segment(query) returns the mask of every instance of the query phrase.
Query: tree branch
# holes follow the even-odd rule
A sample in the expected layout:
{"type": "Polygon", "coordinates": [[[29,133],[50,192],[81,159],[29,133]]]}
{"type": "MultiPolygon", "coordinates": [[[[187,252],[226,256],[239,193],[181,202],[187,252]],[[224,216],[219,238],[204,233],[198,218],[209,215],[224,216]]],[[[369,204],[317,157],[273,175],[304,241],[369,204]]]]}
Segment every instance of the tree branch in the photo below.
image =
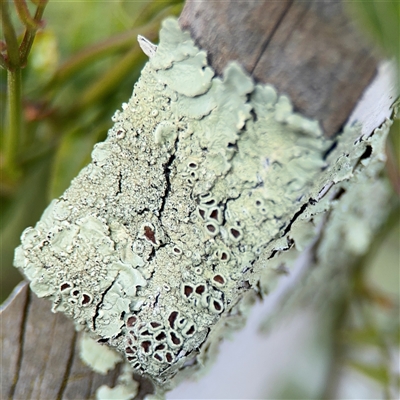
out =
{"type": "Polygon", "coordinates": [[[327,136],[331,136],[338,132],[347,119],[366,86],[376,73],[377,61],[374,57],[371,50],[346,16],[343,3],[339,1],[327,2],[310,1],[250,2],[237,2],[233,0],[221,2],[203,2],[188,0],[180,18],[182,28],[188,29],[199,46],[207,51],[210,65],[220,74],[230,60],[238,60],[253,77],[257,81],[274,85],[280,93],[288,94],[297,110],[306,116],[320,121],[327,136]]]}
{"type": "MultiPolygon", "coordinates": [[[[344,14],[340,2],[305,2],[297,1],[267,2],[199,2],[188,0],[179,20],[182,27],[189,29],[199,45],[208,52],[211,64],[219,74],[230,60],[239,60],[257,81],[274,84],[279,91],[289,94],[298,110],[310,117],[318,119],[323,125],[327,135],[334,135],[345,121],[375,72],[377,63],[368,48],[358,44],[359,38],[344,14]]],[[[101,384],[115,385],[116,371],[104,377],[92,372],[80,362],[77,352],[76,337],[73,324],[62,315],[49,313],[50,303],[28,295],[27,285],[18,289],[11,301],[2,311],[2,344],[6,350],[2,354],[2,365],[7,365],[1,398],[8,398],[12,395],[16,398],[90,398],[101,384]],[[45,372],[38,385],[32,388],[39,367],[45,372]],[[19,342],[14,340],[16,336],[23,338],[19,342]],[[43,354],[51,354],[46,360],[43,354]]]]}

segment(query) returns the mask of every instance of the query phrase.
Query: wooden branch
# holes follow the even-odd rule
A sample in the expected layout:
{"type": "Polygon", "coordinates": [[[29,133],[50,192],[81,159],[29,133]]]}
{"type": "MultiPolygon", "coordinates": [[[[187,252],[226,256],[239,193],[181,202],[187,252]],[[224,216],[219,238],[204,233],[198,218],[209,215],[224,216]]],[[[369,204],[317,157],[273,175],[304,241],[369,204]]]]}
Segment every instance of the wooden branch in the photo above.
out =
{"type": "Polygon", "coordinates": [[[188,0],[180,18],[181,27],[190,31],[197,44],[208,52],[209,62],[219,74],[230,60],[238,60],[253,77],[257,81],[274,85],[280,93],[288,94],[297,110],[302,114],[320,121],[327,136],[331,136],[338,132],[347,119],[364,89],[376,73],[377,61],[370,50],[345,14],[341,1],[322,2],[318,1],[254,1],[238,2],[234,0],[220,2],[188,0]]]}
{"type": "MultiPolygon", "coordinates": [[[[246,1],[202,2],[188,0],[180,18],[181,27],[189,29],[200,47],[208,51],[210,62],[219,74],[229,60],[239,60],[257,81],[273,84],[281,92],[287,93],[292,99],[296,108],[305,115],[320,120],[327,134],[331,135],[337,132],[347,119],[359,97],[375,73],[377,62],[360,39],[345,16],[340,2],[296,1],[246,1]]],[[[2,371],[1,399],[90,399],[101,384],[115,385],[118,369],[104,376],[94,373],[79,360],[77,341],[80,335],[75,333],[72,322],[62,315],[50,313],[50,303],[31,294],[26,283],[17,288],[11,300],[1,311],[2,371]]],[[[145,392],[149,393],[151,389],[144,382],[137,398],[142,398],[145,392]]]]}
{"type": "Polygon", "coordinates": [[[23,282],[15,290],[9,302],[0,312],[1,334],[1,364],[2,368],[1,377],[2,381],[0,399],[85,399],[92,398],[98,387],[104,384],[114,386],[119,372],[118,367],[107,375],[103,376],[93,372],[90,368],[83,364],[79,357],[78,340],[80,335],[76,333],[73,324],[67,317],[60,313],[54,314],[50,312],[51,304],[47,300],[38,298],[30,291],[27,283],[23,282]]]}

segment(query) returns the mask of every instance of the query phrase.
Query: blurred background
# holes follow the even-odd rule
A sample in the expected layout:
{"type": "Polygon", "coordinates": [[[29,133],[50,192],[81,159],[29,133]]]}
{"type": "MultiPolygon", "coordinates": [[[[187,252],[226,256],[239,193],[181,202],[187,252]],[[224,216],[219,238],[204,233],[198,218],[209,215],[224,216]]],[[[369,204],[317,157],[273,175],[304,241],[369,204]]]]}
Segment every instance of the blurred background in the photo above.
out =
{"type": "MultiPolygon", "coordinates": [[[[147,58],[138,47],[136,37],[140,34],[157,43],[160,22],[168,15],[179,16],[184,3],[178,0],[154,1],[65,1],[61,2],[36,0],[25,2],[3,1],[0,51],[8,60],[14,72],[8,72],[3,57],[0,72],[1,137],[0,145],[0,303],[4,301],[22,277],[12,264],[14,250],[24,229],[35,224],[50,200],[61,195],[72,179],[90,160],[90,154],[94,144],[105,139],[114,113],[130,96],[134,85],[147,58]],[[5,44],[5,36],[25,45],[22,65],[15,65],[15,48],[5,44]]],[[[229,391],[229,382],[237,376],[259,376],[258,384],[250,380],[253,391],[245,390],[235,398],[320,398],[327,381],[331,364],[335,364],[343,372],[335,375],[338,398],[398,398],[400,382],[399,373],[399,291],[400,237],[398,193],[392,193],[398,203],[377,240],[378,244],[365,259],[360,278],[363,290],[355,291],[349,302],[348,310],[339,329],[327,336],[313,328],[312,317],[305,312],[304,316],[281,322],[280,326],[266,336],[257,333],[257,324],[261,321],[257,306],[247,327],[266,345],[251,353],[250,348],[242,354],[251,361],[234,363],[228,356],[239,350],[240,342],[227,343],[211,375],[218,375],[217,369],[221,367],[220,391],[206,392],[191,388],[191,392],[177,392],[171,398],[234,398],[229,391]],[[289,332],[295,333],[297,346],[282,346],[282,340],[275,342],[277,336],[292,344],[289,332]],[[340,358],[332,360],[331,347],[340,348],[340,358]],[[232,374],[227,373],[227,365],[231,365],[232,374]],[[223,376],[230,377],[224,387],[223,376]],[[305,364],[311,367],[301,373],[305,364]],[[194,389],[198,397],[192,397],[194,389]]],[[[400,1],[353,2],[347,5],[349,13],[383,57],[400,59],[400,1]]],[[[400,131],[398,119],[392,127],[388,148],[389,161],[388,176],[395,188],[400,166],[400,131]]]]}

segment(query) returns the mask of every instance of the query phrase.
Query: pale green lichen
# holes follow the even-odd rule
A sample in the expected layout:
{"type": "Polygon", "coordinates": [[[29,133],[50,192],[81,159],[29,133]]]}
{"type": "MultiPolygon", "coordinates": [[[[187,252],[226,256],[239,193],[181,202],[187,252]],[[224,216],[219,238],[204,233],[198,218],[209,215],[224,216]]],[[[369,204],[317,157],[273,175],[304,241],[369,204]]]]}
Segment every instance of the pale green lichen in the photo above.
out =
{"type": "MultiPolygon", "coordinates": [[[[253,266],[261,272],[260,284],[262,291],[266,294],[273,289],[282,270],[286,273],[291,270],[301,251],[318,239],[313,248],[314,256],[302,273],[301,283],[288,295],[284,297],[284,302],[275,311],[273,320],[304,305],[313,305],[320,310],[326,310],[326,306],[332,306],[334,299],[340,298],[352,283],[351,275],[354,263],[367,252],[377,231],[389,213],[392,192],[387,181],[379,177],[386,161],[385,145],[392,121],[386,120],[381,127],[375,129],[369,137],[360,137],[361,126],[346,127],[344,133],[337,138],[338,145],[327,156],[328,168],[322,172],[313,189],[313,195],[318,201],[311,201],[293,223],[286,237],[291,245],[286,250],[275,253],[273,258],[269,258],[267,250],[253,266]],[[337,185],[330,184],[337,180],[337,185]]],[[[270,316],[265,323],[264,328],[269,327],[272,321],[270,316]]]]}
{"type": "Polygon", "coordinates": [[[87,334],[83,334],[80,340],[80,353],[81,359],[95,371],[101,374],[105,374],[109,371],[115,368],[116,364],[123,360],[121,355],[110,347],[102,345],[98,343],[87,334]]]}
{"type": "MultiPolygon", "coordinates": [[[[271,86],[255,85],[237,63],[230,64],[220,79],[206,64],[206,55],[196,47],[188,34],[181,31],[175,20],[164,21],[157,50],[143,70],[132,97],[113,117],[114,124],[105,142],[96,145],[92,153],[92,162],[83,169],[60,199],[52,202],[35,228],[29,228],[23,233],[21,246],[16,250],[15,263],[31,281],[31,288],[41,297],[51,297],[54,311],[62,311],[73,318],[77,326],[119,351],[136,371],[147,375],[166,388],[180,370],[182,376],[200,368],[212,356],[224,330],[241,326],[249,303],[254,297],[249,288],[257,288],[260,282],[265,291],[273,278],[267,272],[281,273],[273,257],[291,250],[296,240],[302,249],[312,239],[296,227],[294,216],[307,212],[308,205],[316,203],[323,187],[352,176],[354,167],[367,145],[362,141],[355,147],[354,156],[349,157],[339,148],[325,161],[324,155],[331,144],[324,139],[319,124],[293,112],[290,100],[285,96],[279,96],[271,86]],[[260,261],[260,254],[268,255],[260,261]]],[[[111,390],[101,389],[102,396],[124,396],[122,386],[111,390]]]]}
{"type": "Polygon", "coordinates": [[[129,387],[125,385],[118,385],[112,388],[105,385],[99,387],[96,393],[96,400],[131,400],[134,395],[134,391],[129,387]]]}

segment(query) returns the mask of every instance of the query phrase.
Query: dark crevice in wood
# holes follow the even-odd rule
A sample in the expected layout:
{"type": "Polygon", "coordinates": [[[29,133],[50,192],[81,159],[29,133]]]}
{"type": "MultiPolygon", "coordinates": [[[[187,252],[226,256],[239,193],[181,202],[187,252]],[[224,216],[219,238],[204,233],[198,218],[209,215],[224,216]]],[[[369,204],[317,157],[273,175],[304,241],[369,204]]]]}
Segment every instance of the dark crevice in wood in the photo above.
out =
{"type": "Polygon", "coordinates": [[[253,66],[249,72],[251,76],[252,75],[263,55],[269,45],[279,26],[285,17],[290,8],[293,4],[293,0],[290,1],[290,2],[283,11],[283,12],[280,17],[277,21],[273,29],[270,34],[267,38],[262,46],[261,50],[253,66]]]}
{"type": "Polygon", "coordinates": [[[57,400],[62,400],[63,395],[65,390],[67,386],[68,380],[71,376],[72,367],[74,359],[76,345],[77,343],[77,334],[75,331],[69,347],[70,351],[64,374],[57,398],[57,400]]]}
{"type": "Polygon", "coordinates": [[[278,93],[289,96],[296,111],[309,118],[318,120],[326,136],[331,138],[340,131],[366,87],[375,76],[378,61],[373,50],[348,16],[343,1],[315,1],[289,0],[257,2],[239,2],[232,0],[221,2],[201,2],[194,0],[187,0],[179,21],[183,28],[189,30],[195,42],[203,49],[207,51],[209,63],[219,76],[229,62],[236,60],[251,74],[256,82],[274,85],[278,93]]]}
{"type": "Polygon", "coordinates": [[[287,41],[289,41],[295,33],[297,28],[301,29],[303,25],[306,20],[306,18],[310,12],[311,7],[311,3],[313,3],[313,1],[309,1],[308,6],[309,7],[304,7],[304,11],[299,10],[299,14],[296,21],[294,22],[293,29],[290,30],[287,37],[287,41]]]}
{"type": "Polygon", "coordinates": [[[132,399],[135,400],[144,400],[145,397],[150,394],[150,395],[155,393],[155,389],[153,384],[150,379],[145,376],[137,374],[138,373],[133,373],[133,377],[139,384],[138,391],[137,395],[132,399]]]}
{"type": "Polygon", "coordinates": [[[23,310],[22,324],[18,341],[19,347],[19,351],[15,374],[13,382],[10,393],[10,399],[13,399],[18,382],[21,369],[24,350],[25,337],[26,331],[27,322],[31,300],[31,293],[29,287],[25,288],[26,292],[26,298],[23,310]]]}
{"type": "Polygon", "coordinates": [[[94,393],[96,389],[94,389],[94,374],[96,374],[92,371],[91,370],[89,374],[88,372],[89,378],[88,386],[89,390],[89,396],[86,397],[90,397],[91,393],[94,393]]]}
{"type": "MultiPolygon", "coordinates": [[[[51,368],[51,366],[49,366],[49,360],[50,356],[46,357],[46,362],[44,366],[43,371],[38,375],[38,379],[39,383],[37,387],[42,388],[43,379],[45,379],[45,383],[44,386],[46,387],[47,381],[46,383],[47,376],[47,372],[46,370],[48,366],[51,368]]],[[[56,331],[57,317],[55,317],[50,320],[51,325],[51,329],[48,335],[50,345],[51,345],[56,342],[55,341],[56,331]]],[[[39,391],[40,393],[40,388],[39,391]]]]}
{"type": "Polygon", "coordinates": [[[120,362],[116,367],[115,372],[112,377],[111,383],[111,387],[115,387],[116,386],[118,382],[118,378],[120,373],[121,367],[122,364],[120,362]]]}
{"type": "Polygon", "coordinates": [[[330,146],[326,150],[323,154],[323,160],[326,160],[328,157],[337,146],[338,142],[337,140],[333,140],[330,146]]]}

